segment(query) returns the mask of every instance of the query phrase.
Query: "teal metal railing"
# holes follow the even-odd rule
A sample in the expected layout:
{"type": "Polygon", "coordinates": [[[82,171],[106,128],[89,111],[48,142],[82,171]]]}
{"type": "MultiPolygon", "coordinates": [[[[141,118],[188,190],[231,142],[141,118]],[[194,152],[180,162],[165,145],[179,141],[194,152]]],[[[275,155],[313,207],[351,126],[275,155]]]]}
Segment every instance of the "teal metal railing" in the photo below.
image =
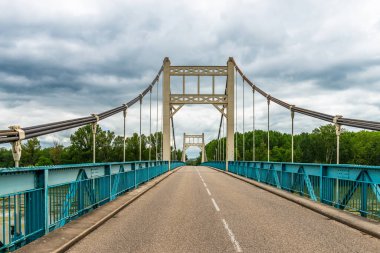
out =
{"type": "MultiPolygon", "coordinates": [[[[0,169],[0,252],[11,251],[22,246],[27,243],[36,239],[53,230],[63,226],[70,221],[116,198],[120,195],[168,171],[168,161],[143,161],[138,162],[104,163],[82,164],[36,167],[10,168],[0,169]]],[[[170,165],[171,169],[184,165],[182,162],[172,161],[170,165]]]]}
{"type": "MultiPolygon", "coordinates": [[[[232,173],[258,181],[298,195],[306,197],[316,201],[372,219],[380,220],[380,166],[367,166],[340,164],[341,165],[323,164],[289,163],[271,162],[245,162],[237,161],[228,163],[228,171],[232,173]]],[[[226,169],[226,161],[212,161],[201,164],[222,170],[226,169]]]]}

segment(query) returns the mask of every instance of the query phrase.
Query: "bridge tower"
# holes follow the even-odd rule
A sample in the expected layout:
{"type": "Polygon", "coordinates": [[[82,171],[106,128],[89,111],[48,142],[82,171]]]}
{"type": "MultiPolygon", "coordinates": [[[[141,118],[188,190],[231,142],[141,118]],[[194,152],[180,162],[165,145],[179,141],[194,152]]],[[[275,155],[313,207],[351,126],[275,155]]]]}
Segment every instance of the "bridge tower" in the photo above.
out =
{"type": "Polygon", "coordinates": [[[203,133],[200,135],[188,135],[185,133],[184,132],[183,141],[182,160],[182,162],[186,162],[186,150],[190,147],[199,147],[201,150],[201,161],[202,163],[207,161],[207,156],[205,150],[205,144],[204,137],[204,133],[203,133]]]}
{"type": "Polygon", "coordinates": [[[232,57],[229,58],[226,66],[171,66],[170,60],[166,57],[163,63],[164,68],[163,73],[163,84],[162,86],[163,96],[163,160],[170,160],[170,152],[171,126],[170,121],[173,117],[175,113],[179,111],[185,104],[211,104],[225,117],[227,122],[226,155],[226,167],[228,171],[228,161],[234,161],[234,61],[232,57]],[[178,94],[171,94],[171,76],[182,76],[182,93],[178,94]],[[224,75],[226,78],[226,88],[224,94],[215,94],[215,77],[219,77],[224,75]],[[201,82],[201,77],[212,77],[212,93],[200,93],[201,82]],[[186,77],[190,77],[188,76],[197,77],[197,91],[195,94],[186,92],[186,77]]]}

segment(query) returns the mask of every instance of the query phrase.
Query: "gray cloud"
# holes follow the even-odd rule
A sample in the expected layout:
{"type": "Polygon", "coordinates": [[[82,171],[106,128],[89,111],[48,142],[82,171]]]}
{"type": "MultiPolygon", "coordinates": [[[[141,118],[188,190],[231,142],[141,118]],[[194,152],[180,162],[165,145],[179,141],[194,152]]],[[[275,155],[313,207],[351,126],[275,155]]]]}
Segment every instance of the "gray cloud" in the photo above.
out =
{"type": "MultiPolygon", "coordinates": [[[[159,1],[72,1],[58,1],[53,4],[49,1],[8,1],[0,2],[0,9],[7,10],[0,17],[0,129],[16,123],[26,126],[87,115],[91,113],[103,111],[132,99],[150,83],[166,56],[170,57],[173,65],[223,65],[232,55],[247,75],[272,95],[300,106],[329,113],[380,121],[379,99],[380,95],[380,23],[378,16],[380,5],[375,1],[333,1],[322,4],[318,1],[239,1],[159,1]]],[[[206,132],[209,139],[215,138],[219,116],[214,108],[203,109],[190,107],[176,114],[177,145],[182,146],[182,132],[206,132]],[[195,120],[189,125],[188,118],[195,120]]],[[[273,128],[288,132],[288,112],[273,106],[273,128]]],[[[308,131],[323,123],[298,116],[297,121],[298,131],[308,131]]],[[[265,100],[257,97],[257,126],[265,128],[265,100]]],[[[102,127],[121,133],[121,115],[103,121],[102,127]]],[[[137,109],[131,109],[129,120],[129,134],[138,130],[137,109]]],[[[54,138],[66,141],[70,131],[41,138],[47,145],[54,138]]],[[[251,98],[247,96],[246,111],[250,112],[249,102],[251,98]]],[[[150,116],[144,111],[145,119],[150,116]]]]}

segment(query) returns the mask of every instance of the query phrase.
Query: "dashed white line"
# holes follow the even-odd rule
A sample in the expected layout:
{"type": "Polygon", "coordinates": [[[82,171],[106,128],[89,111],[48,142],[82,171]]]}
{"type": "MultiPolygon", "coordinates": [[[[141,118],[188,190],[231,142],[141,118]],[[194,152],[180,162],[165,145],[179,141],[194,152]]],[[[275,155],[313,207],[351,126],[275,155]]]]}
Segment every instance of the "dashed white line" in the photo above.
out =
{"type": "MultiPolygon", "coordinates": [[[[236,239],[235,236],[229,227],[225,219],[222,219],[223,224],[225,229],[226,229],[232,243],[236,252],[242,252],[242,248],[241,248],[239,243],[236,239]]],[[[206,189],[209,196],[211,196],[211,193],[206,184],[203,178],[199,172],[198,169],[196,169],[199,176],[200,177],[203,184],[206,189]]],[[[220,209],[216,202],[214,198],[211,198],[213,204],[217,212],[220,212],[220,209]]]]}
{"type": "Polygon", "coordinates": [[[232,243],[233,243],[234,249],[235,247],[236,252],[242,252],[242,248],[241,248],[239,243],[236,239],[235,236],[229,227],[225,219],[222,219],[223,224],[225,228],[227,231],[232,243]]]}
{"type": "Polygon", "coordinates": [[[217,204],[215,200],[213,199],[215,198],[211,198],[211,199],[216,210],[218,213],[220,210],[220,209],[217,204]]]}

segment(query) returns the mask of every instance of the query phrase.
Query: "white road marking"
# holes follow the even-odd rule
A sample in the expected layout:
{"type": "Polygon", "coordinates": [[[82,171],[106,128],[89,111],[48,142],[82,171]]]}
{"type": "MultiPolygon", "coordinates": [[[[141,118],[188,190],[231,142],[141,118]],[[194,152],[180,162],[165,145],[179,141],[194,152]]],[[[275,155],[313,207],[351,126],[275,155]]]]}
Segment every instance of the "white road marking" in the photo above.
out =
{"type": "MultiPolygon", "coordinates": [[[[222,219],[223,224],[225,229],[226,229],[229,236],[234,247],[236,252],[242,252],[242,248],[241,248],[239,243],[236,239],[235,236],[229,227],[225,219],[222,219]]],[[[198,169],[196,169],[198,174],[200,177],[202,181],[204,186],[206,189],[209,196],[211,196],[211,193],[206,184],[203,178],[199,172],[198,169]]],[[[220,209],[216,202],[214,198],[211,198],[213,204],[217,212],[220,212],[220,209]]]]}
{"type": "Polygon", "coordinates": [[[225,219],[222,219],[223,224],[225,228],[227,231],[232,243],[233,243],[234,249],[235,247],[236,252],[242,252],[242,248],[241,248],[239,243],[236,239],[235,236],[229,227],[225,219]]]}
{"type": "Polygon", "coordinates": [[[215,200],[213,199],[215,198],[211,198],[212,201],[217,212],[221,211],[220,210],[215,200]]]}

